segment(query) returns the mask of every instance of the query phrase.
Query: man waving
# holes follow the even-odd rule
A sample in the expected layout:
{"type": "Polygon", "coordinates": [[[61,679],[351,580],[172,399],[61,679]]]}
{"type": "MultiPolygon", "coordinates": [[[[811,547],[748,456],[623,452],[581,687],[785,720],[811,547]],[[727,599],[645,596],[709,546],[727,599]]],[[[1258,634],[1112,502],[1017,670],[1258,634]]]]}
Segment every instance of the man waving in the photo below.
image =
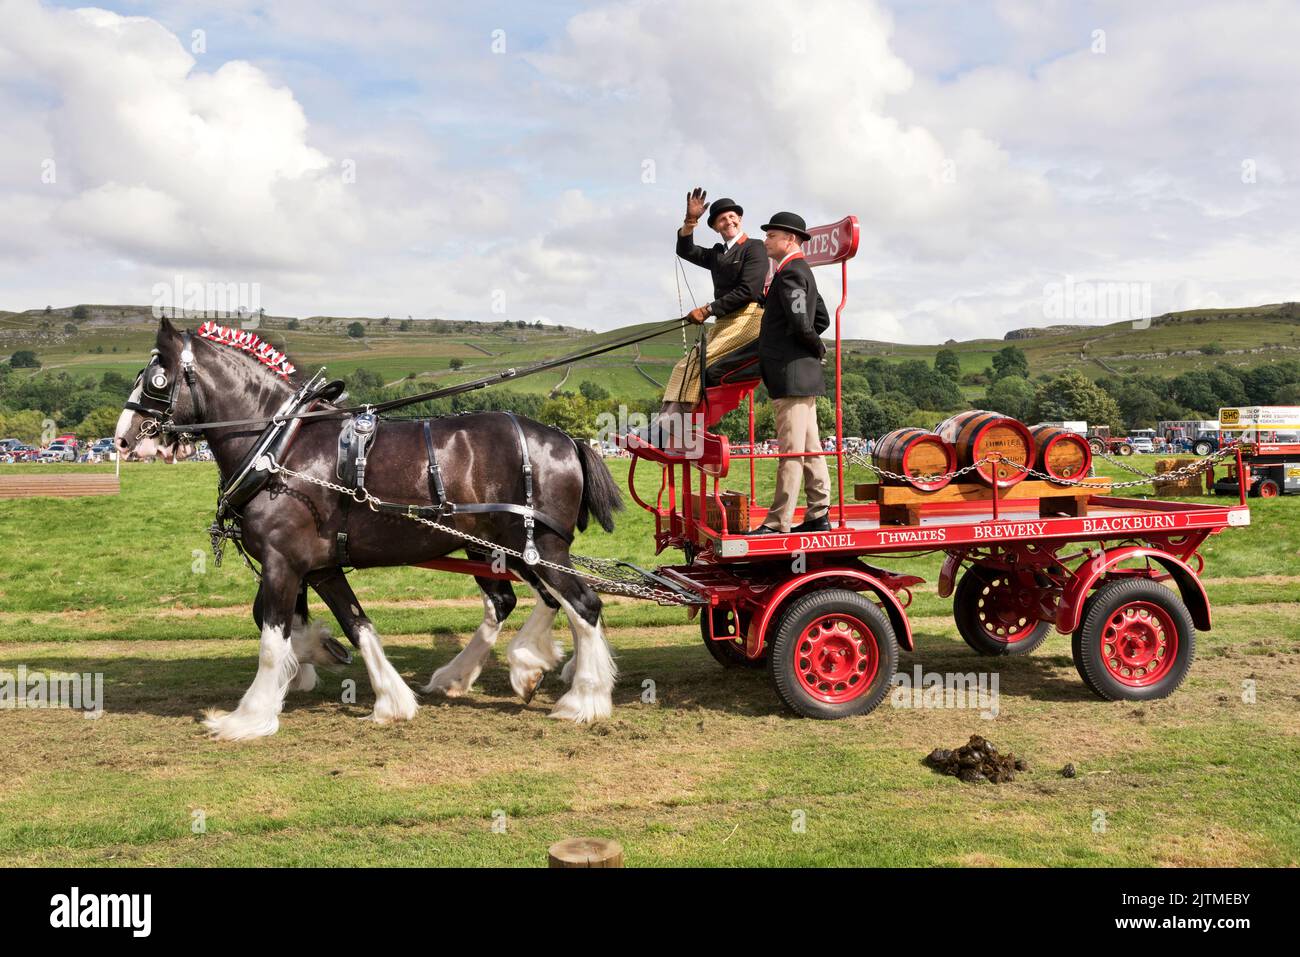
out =
{"type": "MultiPolygon", "coordinates": [[[[700,324],[710,317],[717,319],[706,338],[706,360],[710,365],[754,342],[759,336],[762,313],[759,303],[769,266],[763,242],[746,236],[742,229],[743,208],[730,198],[718,199],[706,207],[706,191],[697,187],[688,194],[686,216],[677,233],[676,246],[677,255],[688,262],[709,270],[713,283],[714,300],[691,311],[686,318],[700,324]],[[708,248],[696,245],[693,232],[707,209],[707,226],[719,233],[721,241],[708,248]]],[[[661,416],[672,414],[683,417],[690,414],[700,400],[702,375],[698,365],[698,353],[692,351],[675,365],[665,390],[661,416]]]]}

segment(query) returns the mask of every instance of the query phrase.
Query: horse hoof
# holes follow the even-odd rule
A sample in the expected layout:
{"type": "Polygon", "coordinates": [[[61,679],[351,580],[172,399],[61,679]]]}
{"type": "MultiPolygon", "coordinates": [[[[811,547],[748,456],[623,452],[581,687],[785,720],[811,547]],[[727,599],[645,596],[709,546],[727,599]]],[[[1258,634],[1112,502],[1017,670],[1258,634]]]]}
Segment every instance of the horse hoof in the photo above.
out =
{"type": "Polygon", "coordinates": [[[568,720],[581,725],[589,724],[609,718],[612,713],[612,697],[607,693],[603,694],[594,690],[575,687],[566,692],[557,702],[548,717],[561,720],[568,720]]]}
{"type": "Polygon", "coordinates": [[[322,646],[330,656],[334,658],[337,663],[344,665],[348,665],[352,664],[353,658],[351,652],[339,642],[335,639],[331,637],[326,637],[321,642],[322,646]]]}
{"type": "Polygon", "coordinates": [[[423,694],[437,693],[449,698],[457,698],[467,694],[471,691],[473,683],[477,678],[479,673],[477,669],[472,675],[464,676],[456,676],[451,673],[450,666],[446,666],[435,671],[426,685],[415,689],[423,694]]]}
{"type": "Polygon", "coordinates": [[[308,692],[313,690],[319,685],[319,677],[314,666],[310,664],[300,664],[298,672],[287,690],[297,692],[308,692]]]}
{"type": "Polygon", "coordinates": [[[249,740],[274,734],[278,729],[278,719],[274,715],[267,719],[252,717],[239,711],[227,712],[210,708],[205,714],[202,723],[213,740],[232,741],[249,740]]]}
{"type": "Polygon", "coordinates": [[[373,712],[368,716],[368,720],[381,725],[413,720],[418,713],[419,705],[414,693],[407,685],[402,685],[403,693],[399,692],[377,699],[373,712]]]}
{"type": "Polygon", "coordinates": [[[525,705],[530,704],[542,682],[545,673],[541,668],[527,669],[512,669],[510,675],[510,681],[512,688],[525,705]]]}

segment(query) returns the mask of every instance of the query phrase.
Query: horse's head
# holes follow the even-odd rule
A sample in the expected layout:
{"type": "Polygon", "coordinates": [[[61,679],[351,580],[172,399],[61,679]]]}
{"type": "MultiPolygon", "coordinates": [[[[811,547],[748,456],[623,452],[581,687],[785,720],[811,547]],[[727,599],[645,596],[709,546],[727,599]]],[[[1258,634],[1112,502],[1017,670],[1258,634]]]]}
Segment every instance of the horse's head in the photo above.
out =
{"type": "Polygon", "coordinates": [[[148,364],[138,375],[131,393],[119,418],[114,439],[115,448],[122,457],[152,458],[160,455],[168,463],[186,457],[193,452],[192,444],[181,435],[161,428],[164,423],[176,425],[201,421],[196,414],[192,344],[190,331],[179,331],[163,316],[148,364]]]}

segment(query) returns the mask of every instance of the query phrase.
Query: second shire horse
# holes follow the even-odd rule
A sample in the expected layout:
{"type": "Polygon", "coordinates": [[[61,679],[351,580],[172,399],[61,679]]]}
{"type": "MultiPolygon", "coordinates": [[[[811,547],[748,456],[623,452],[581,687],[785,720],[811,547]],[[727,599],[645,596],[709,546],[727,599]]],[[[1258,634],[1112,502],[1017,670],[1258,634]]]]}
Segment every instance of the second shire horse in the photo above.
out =
{"type": "MultiPolygon", "coordinates": [[[[532,535],[541,562],[533,565],[503,553],[495,557],[533,589],[537,604],[508,647],[511,687],[529,699],[543,675],[563,661],[562,647],[551,638],[554,618],[562,609],[573,633],[574,654],[561,673],[569,688],[557,701],[550,716],[585,723],[610,716],[616,668],[603,632],[600,597],[582,578],[547,564],[572,568],[568,550],[575,529],[585,529],[590,515],[608,532],[623,501],[605,464],[590,446],[548,426],[509,413],[483,412],[418,421],[383,420],[364,456],[364,488],[382,501],[427,507],[442,502],[468,507],[438,521],[521,554],[529,548],[524,514],[536,514],[532,535]]],[[[307,616],[305,586],[316,590],[362,657],[376,697],[372,719],[381,723],[413,719],[418,698],[386,658],[381,641],[342,569],[406,565],[437,559],[465,546],[471,558],[492,558],[486,549],[392,511],[375,511],[362,501],[299,476],[338,484],[340,433],[347,415],[290,420],[292,436],[274,461],[297,475],[273,474],[237,511],[243,548],[262,565],[256,615],[261,630],[257,675],[233,712],[209,711],[204,723],[217,739],[246,739],[275,733],[287,690],[308,690],[316,685],[315,666],[347,656],[307,616]]],[[[115,443],[120,454],[173,456],[180,445],[176,427],[282,416],[305,386],[286,357],[252,334],[207,323],[194,333],[162,319],[150,363],[139,377],[117,425],[115,443]]],[[[435,671],[421,690],[455,696],[469,692],[516,602],[511,582],[478,576],[485,616],[466,647],[449,664],[435,671]]],[[[203,428],[226,490],[256,457],[264,431],[259,424],[235,424],[203,428]]],[[[329,409],[329,393],[324,393],[302,408],[329,409]]]]}

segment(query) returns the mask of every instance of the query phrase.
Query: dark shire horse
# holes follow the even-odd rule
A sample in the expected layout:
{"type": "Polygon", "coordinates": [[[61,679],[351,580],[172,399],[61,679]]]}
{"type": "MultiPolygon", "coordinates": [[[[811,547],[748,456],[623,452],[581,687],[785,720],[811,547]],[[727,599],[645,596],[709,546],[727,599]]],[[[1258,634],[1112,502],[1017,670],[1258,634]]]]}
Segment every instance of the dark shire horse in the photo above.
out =
{"type": "MultiPolygon", "coordinates": [[[[338,492],[291,476],[278,474],[239,510],[243,548],[261,564],[262,576],[255,617],[261,629],[258,672],[234,712],[208,712],[204,723],[217,739],[246,739],[275,733],[286,692],[315,687],[315,666],[347,654],[307,617],[305,586],[317,591],[362,656],[377,699],[371,718],[380,723],[413,719],[418,709],[415,695],[386,658],[379,637],[343,573],[342,564],[358,568],[407,565],[441,557],[467,545],[463,539],[391,512],[377,511],[338,492]],[[346,554],[340,555],[340,532],[345,533],[346,554]]],[[[548,426],[500,411],[432,418],[430,434],[448,503],[526,503],[523,441],[531,464],[532,505],[559,529],[537,521],[534,534],[540,558],[571,568],[568,542],[592,514],[607,532],[623,502],[607,467],[590,446],[548,426]]],[[[285,357],[251,334],[206,323],[197,334],[180,331],[163,317],[151,363],[140,376],[119,421],[114,439],[119,453],[172,458],[180,451],[177,434],[154,426],[271,418],[303,383],[285,357]]],[[[470,545],[466,554],[479,559],[494,557],[533,589],[537,605],[507,649],[511,685],[528,700],[545,672],[562,662],[563,649],[552,637],[552,623],[559,609],[569,618],[575,652],[561,673],[568,687],[549,715],[584,723],[610,716],[616,669],[603,633],[600,598],[579,576],[470,545]]],[[[383,420],[369,448],[364,487],[386,503],[433,505],[423,421],[383,420]]],[[[510,581],[476,576],[484,600],[484,619],[463,651],[420,689],[455,696],[469,692],[516,601],[510,581]]],[[[293,471],[336,484],[337,449],[345,415],[300,419],[298,432],[279,463],[293,471]]],[[[521,553],[527,545],[522,515],[497,511],[442,517],[441,522],[521,553]]],[[[202,429],[226,485],[258,441],[263,426],[246,424],[202,429]]]]}

